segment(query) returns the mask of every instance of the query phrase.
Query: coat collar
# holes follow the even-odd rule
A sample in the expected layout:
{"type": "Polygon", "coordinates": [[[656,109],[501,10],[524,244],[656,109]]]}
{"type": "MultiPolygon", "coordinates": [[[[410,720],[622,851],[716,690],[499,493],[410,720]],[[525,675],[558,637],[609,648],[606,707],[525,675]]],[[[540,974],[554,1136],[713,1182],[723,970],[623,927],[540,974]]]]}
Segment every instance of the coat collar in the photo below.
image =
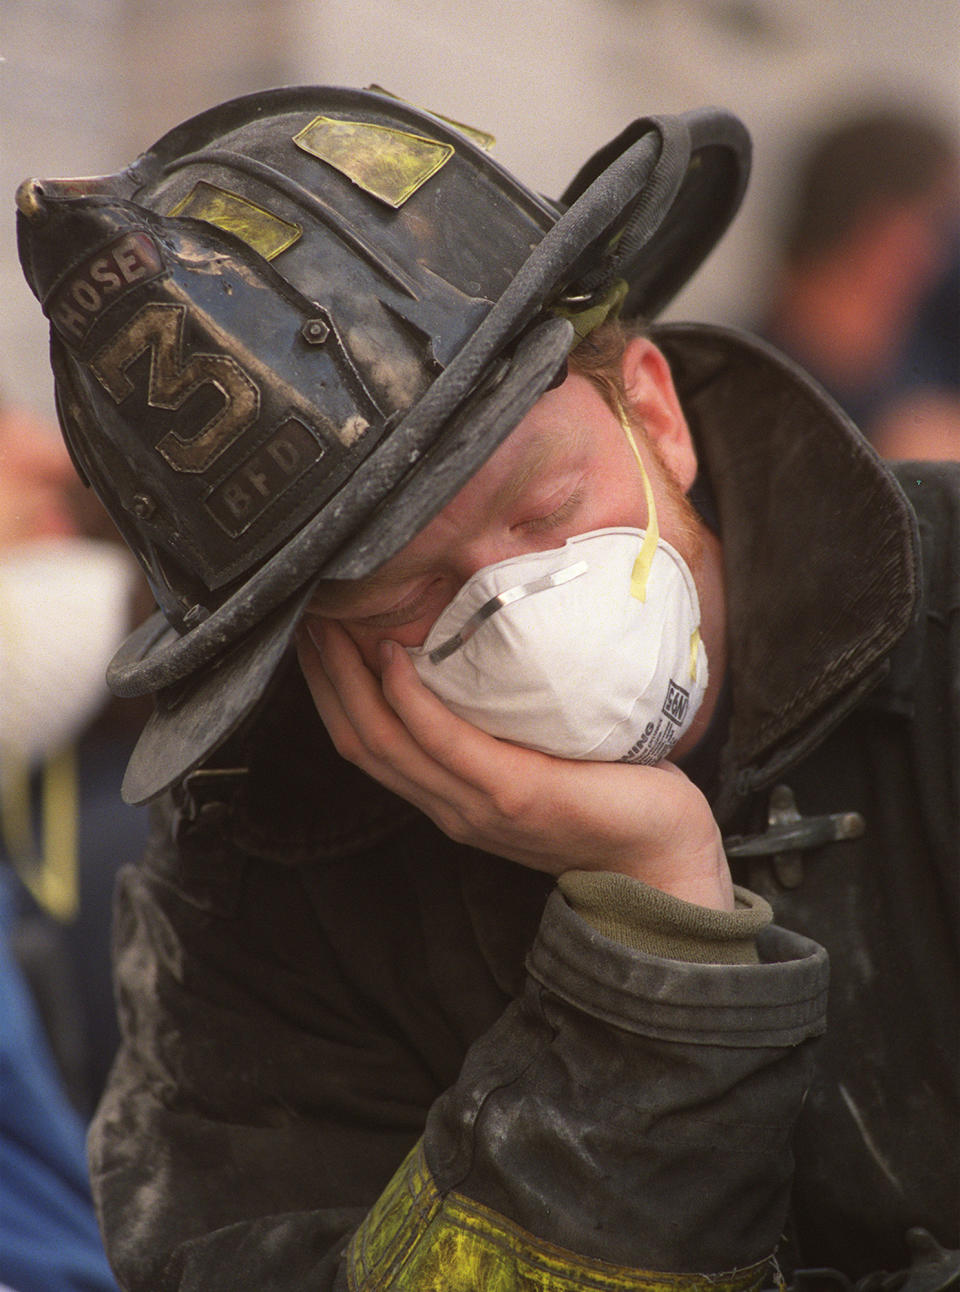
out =
{"type": "Polygon", "coordinates": [[[913,621],[918,593],[917,535],[913,514],[892,474],[846,416],[805,372],[770,346],[751,335],[725,328],[682,324],[653,329],[652,335],[669,359],[680,397],[715,498],[725,558],[732,713],[729,743],[724,760],[727,791],[745,792],[771,782],[787,764],[817,743],[884,675],[888,654],[913,621]]]}

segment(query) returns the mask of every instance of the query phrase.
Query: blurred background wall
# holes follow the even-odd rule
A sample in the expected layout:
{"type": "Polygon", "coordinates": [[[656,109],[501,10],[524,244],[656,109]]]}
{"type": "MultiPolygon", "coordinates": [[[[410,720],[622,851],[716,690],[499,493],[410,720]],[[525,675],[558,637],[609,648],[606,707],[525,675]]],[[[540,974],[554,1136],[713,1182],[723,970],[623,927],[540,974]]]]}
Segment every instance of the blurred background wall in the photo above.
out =
{"type": "Polygon", "coordinates": [[[495,155],[537,189],[556,195],[590,154],[636,116],[718,102],[739,112],[753,132],[756,150],[754,176],[743,213],[720,249],[671,309],[671,316],[744,323],[755,317],[770,265],[772,230],[790,173],[792,151],[803,134],[855,102],[889,99],[935,112],[960,133],[960,4],[946,0],[659,0],[2,0],[0,7],[0,210],[0,285],[2,289],[0,388],[8,399],[50,415],[53,399],[46,359],[46,325],[19,272],[14,238],[13,193],[22,177],[94,174],[119,169],[167,128],[225,97],[280,83],[380,84],[411,101],[496,134],[495,155]]]}

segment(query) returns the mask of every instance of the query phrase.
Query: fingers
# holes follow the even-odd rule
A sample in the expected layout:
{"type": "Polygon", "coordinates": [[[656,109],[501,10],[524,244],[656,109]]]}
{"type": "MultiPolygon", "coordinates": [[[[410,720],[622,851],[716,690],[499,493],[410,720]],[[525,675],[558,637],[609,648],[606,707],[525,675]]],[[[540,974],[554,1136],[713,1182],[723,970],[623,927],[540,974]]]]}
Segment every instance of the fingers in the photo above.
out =
{"type": "Polygon", "coordinates": [[[422,682],[405,650],[391,642],[381,643],[382,689],[385,699],[416,743],[435,761],[456,777],[484,793],[492,793],[510,767],[521,760],[526,763],[526,775],[531,775],[535,761],[545,757],[492,737],[455,715],[422,682]]]}
{"type": "Polygon", "coordinates": [[[301,632],[298,643],[301,665],[320,715],[341,755],[425,812],[441,829],[459,841],[484,842],[487,847],[521,860],[515,851],[508,852],[504,829],[523,816],[530,778],[514,773],[514,756],[544,757],[497,741],[455,716],[423,686],[404,650],[391,643],[382,653],[382,683],[368,670],[350,638],[332,621],[314,627],[319,644],[301,632]]]}
{"type": "Polygon", "coordinates": [[[377,693],[376,681],[358,658],[350,659],[352,645],[340,631],[315,622],[308,627],[300,627],[297,638],[298,659],[319,714],[340,756],[375,775],[375,763],[383,759],[380,749],[399,733],[388,729],[399,727],[399,722],[377,693]],[[382,734],[382,727],[388,728],[387,734],[382,734]],[[373,727],[375,735],[368,734],[373,727]]]}
{"type": "MultiPolygon", "coordinates": [[[[339,754],[435,818],[457,791],[446,769],[421,748],[386,700],[377,678],[369,671],[348,635],[336,623],[315,621],[310,632],[302,630],[298,638],[299,660],[320,715],[339,754]]],[[[452,721],[457,721],[441,707],[443,714],[452,721]]]]}

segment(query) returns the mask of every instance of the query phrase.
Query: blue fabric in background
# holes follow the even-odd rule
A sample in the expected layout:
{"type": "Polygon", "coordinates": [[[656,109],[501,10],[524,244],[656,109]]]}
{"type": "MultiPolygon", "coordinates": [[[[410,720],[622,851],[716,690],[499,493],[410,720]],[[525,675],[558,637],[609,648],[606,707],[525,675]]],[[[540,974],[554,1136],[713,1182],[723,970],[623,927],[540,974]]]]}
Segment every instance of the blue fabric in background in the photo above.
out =
{"type": "Polygon", "coordinates": [[[0,866],[0,1283],[17,1292],[117,1292],[95,1221],[87,1178],[84,1124],[64,1095],[39,1018],[9,944],[17,908],[11,875],[0,866]]]}

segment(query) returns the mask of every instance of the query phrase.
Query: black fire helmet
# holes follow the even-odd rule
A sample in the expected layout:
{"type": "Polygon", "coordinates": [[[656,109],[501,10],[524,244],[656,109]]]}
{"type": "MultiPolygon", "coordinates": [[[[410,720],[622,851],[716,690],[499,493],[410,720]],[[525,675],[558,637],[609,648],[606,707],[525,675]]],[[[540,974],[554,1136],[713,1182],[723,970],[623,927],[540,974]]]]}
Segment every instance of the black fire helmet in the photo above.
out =
{"type": "Polygon", "coordinates": [[[127,771],[123,796],[133,803],[152,798],[201,763],[251,711],[278,665],[317,578],[361,578],[393,555],[439,512],[558,378],[572,344],[608,315],[655,317],[714,247],[740,205],[749,169],[749,137],[739,120],[719,108],[638,120],[589,160],[556,204],[531,192],[489,157],[478,134],[377,91],[298,86],[258,93],[224,103],[174,128],[121,173],[91,180],[26,180],[17,193],[20,256],[25,275],[50,321],[58,418],[77,469],[100,498],[146,572],[160,610],[130,636],[108,668],[108,685],[120,697],[154,693],[155,705],[127,771]]]}

